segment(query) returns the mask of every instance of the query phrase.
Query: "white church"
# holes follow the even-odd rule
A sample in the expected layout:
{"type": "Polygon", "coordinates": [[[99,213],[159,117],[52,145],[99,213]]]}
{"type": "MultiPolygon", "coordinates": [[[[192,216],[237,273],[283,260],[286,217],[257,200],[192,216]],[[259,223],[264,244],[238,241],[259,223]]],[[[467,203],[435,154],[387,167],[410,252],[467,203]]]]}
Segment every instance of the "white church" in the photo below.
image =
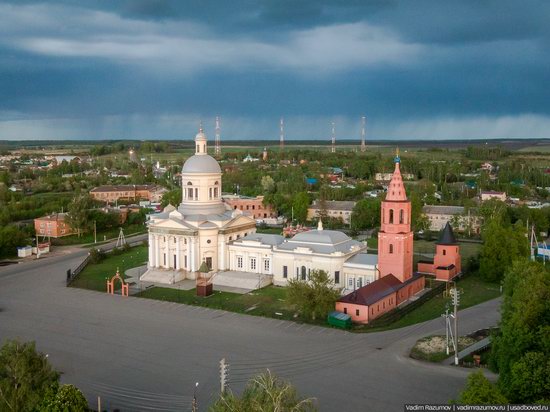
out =
{"type": "Polygon", "coordinates": [[[196,152],[184,164],[181,175],[182,201],[177,209],[169,204],[162,213],[152,215],[149,225],[149,253],[147,270],[139,280],[162,284],[173,284],[185,279],[196,279],[203,262],[209,268],[213,281],[228,286],[253,288],[272,284],[285,286],[290,278],[307,280],[311,270],[325,270],[333,280],[336,287],[345,291],[354,290],[378,279],[377,255],[366,253],[366,246],[362,243],[352,239],[342,232],[323,229],[321,221],[316,230],[300,233],[289,239],[277,235],[256,233],[256,221],[242,211],[233,209],[222,200],[222,173],[218,162],[207,153],[207,139],[201,128],[195,139],[196,152]]]}

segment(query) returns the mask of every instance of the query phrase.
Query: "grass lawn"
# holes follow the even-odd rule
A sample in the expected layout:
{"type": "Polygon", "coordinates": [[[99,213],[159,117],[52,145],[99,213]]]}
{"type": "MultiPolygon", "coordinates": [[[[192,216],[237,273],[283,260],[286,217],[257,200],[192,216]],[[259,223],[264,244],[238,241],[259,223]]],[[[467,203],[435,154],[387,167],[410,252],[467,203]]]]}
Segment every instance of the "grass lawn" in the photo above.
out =
{"type": "MultiPolygon", "coordinates": [[[[79,237],[77,235],[73,235],[55,239],[52,239],[52,245],[61,246],[85,244],[93,244],[94,240],[94,236],[93,232],[87,232],[79,237]]],[[[110,240],[118,238],[120,228],[116,227],[108,230],[97,233],[97,243],[104,242],[104,239],[110,240]]],[[[123,231],[125,236],[143,233],[147,233],[146,225],[135,225],[123,226],[123,231]]]]}
{"type": "MultiPolygon", "coordinates": [[[[90,263],[77,277],[70,286],[101,291],[106,291],[106,277],[112,277],[116,272],[118,267],[122,276],[125,270],[145,264],[148,257],[148,247],[144,246],[137,246],[132,248],[128,251],[115,256],[107,255],[108,257],[101,262],[96,264],[90,263]]],[[[117,281],[118,288],[120,286],[117,281]]]]}
{"type": "MultiPolygon", "coordinates": [[[[274,286],[268,286],[247,294],[238,294],[218,291],[214,291],[214,294],[208,297],[197,297],[195,289],[187,291],[168,288],[157,287],[149,289],[138,294],[139,297],[169,301],[173,302],[207,307],[241,313],[246,313],[252,315],[276,318],[281,319],[312,322],[300,317],[294,318],[295,310],[293,306],[286,303],[286,288],[274,286]]],[[[324,323],[324,318],[322,321],[316,323],[324,323]]]]}
{"type": "Polygon", "coordinates": [[[271,234],[282,235],[282,228],[272,227],[266,227],[264,228],[258,227],[256,231],[256,233],[271,234]]]}
{"type": "MultiPolygon", "coordinates": [[[[447,302],[451,309],[451,298],[441,294],[436,296],[392,324],[388,326],[377,328],[371,328],[363,326],[356,327],[357,330],[366,332],[393,329],[407,326],[437,318],[444,313],[447,302]]],[[[458,281],[457,286],[461,291],[460,303],[459,310],[464,309],[500,296],[500,287],[498,283],[487,282],[474,275],[470,275],[458,281]]]]}

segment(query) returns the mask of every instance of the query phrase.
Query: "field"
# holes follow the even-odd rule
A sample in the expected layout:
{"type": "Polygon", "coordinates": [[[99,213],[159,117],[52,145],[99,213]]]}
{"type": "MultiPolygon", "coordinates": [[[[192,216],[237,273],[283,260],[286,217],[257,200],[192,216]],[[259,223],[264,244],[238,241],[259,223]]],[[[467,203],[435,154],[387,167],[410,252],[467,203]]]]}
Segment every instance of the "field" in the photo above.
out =
{"type": "MultiPolygon", "coordinates": [[[[94,236],[93,232],[86,232],[79,237],[75,235],[68,236],[55,239],[52,239],[52,244],[57,246],[78,245],[83,244],[93,246],[94,244],[94,236]]],[[[120,228],[116,227],[108,230],[97,233],[97,240],[98,244],[102,243],[109,240],[118,239],[120,228]]],[[[137,225],[131,225],[123,227],[123,232],[125,237],[136,234],[147,233],[147,228],[142,224],[137,225]]]]}

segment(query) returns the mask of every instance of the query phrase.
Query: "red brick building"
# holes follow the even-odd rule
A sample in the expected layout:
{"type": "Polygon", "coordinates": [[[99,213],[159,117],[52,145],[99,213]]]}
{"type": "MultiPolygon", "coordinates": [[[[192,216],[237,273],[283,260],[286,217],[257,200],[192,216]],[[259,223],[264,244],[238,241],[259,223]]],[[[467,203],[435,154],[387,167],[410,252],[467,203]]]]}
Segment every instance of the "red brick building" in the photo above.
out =
{"type": "Polygon", "coordinates": [[[226,204],[230,205],[232,209],[239,210],[246,212],[252,217],[257,220],[269,218],[277,218],[277,213],[268,205],[264,205],[263,202],[264,196],[249,197],[234,195],[224,195],[223,199],[226,204]]]}
{"type": "Polygon", "coordinates": [[[411,202],[407,198],[400,170],[400,159],[398,154],[395,158],[395,169],[385,199],[382,203],[381,212],[381,229],[378,235],[378,270],[379,278],[373,282],[354,291],[342,297],[337,301],[335,310],[350,315],[353,322],[362,323],[367,323],[393,309],[403,302],[424,289],[425,283],[424,275],[418,274],[413,274],[413,233],[411,229],[411,202]]]}
{"type": "Polygon", "coordinates": [[[66,236],[70,235],[74,233],[72,229],[66,221],[66,213],[55,213],[50,215],[39,218],[34,219],[34,223],[35,231],[38,236],[45,236],[55,238],[66,236]]]}
{"type": "Polygon", "coordinates": [[[168,190],[156,185],[105,185],[94,188],[90,191],[90,195],[95,199],[109,203],[113,203],[119,200],[148,200],[154,202],[161,201],[162,195],[168,190]]]}
{"type": "Polygon", "coordinates": [[[448,222],[447,222],[439,240],[436,244],[436,253],[432,261],[423,260],[418,263],[418,272],[427,274],[434,275],[437,280],[444,281],[450,281],[460,274],[461,274],[461,257],[458,243],[455,238],[452,228],[448,222]]]}

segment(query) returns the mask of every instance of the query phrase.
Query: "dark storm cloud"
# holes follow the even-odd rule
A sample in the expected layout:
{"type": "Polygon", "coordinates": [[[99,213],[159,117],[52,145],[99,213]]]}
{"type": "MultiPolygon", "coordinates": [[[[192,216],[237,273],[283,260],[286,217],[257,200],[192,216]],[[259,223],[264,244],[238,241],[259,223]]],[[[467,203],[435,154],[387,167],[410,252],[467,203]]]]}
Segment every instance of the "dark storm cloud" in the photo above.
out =
{"type": "Polygon", "coordinates": [[[494,137],[526,137],[548,133],[550,105],[549,36],[550,2],[541,1],[330,1],[198,1],[136,0],[87,2],[64,0],[47,2],[23,1],[0,3],[0,139],[23,133],[27,136],[57,128],[61,136],[99,137],[118,133],[143,137],[189,133],[198,118],[223,114],[227,129],[257,137],[263,130],[276,137],[276,123],[280,114],[294,119],[296,136],[318,137],[332,118],[338,118],[340,136],[356,136],[357,119],[366,112],[373,137],[409,137],[407,129],[421,137],[478,137],[479,133],[494,137]]]}

